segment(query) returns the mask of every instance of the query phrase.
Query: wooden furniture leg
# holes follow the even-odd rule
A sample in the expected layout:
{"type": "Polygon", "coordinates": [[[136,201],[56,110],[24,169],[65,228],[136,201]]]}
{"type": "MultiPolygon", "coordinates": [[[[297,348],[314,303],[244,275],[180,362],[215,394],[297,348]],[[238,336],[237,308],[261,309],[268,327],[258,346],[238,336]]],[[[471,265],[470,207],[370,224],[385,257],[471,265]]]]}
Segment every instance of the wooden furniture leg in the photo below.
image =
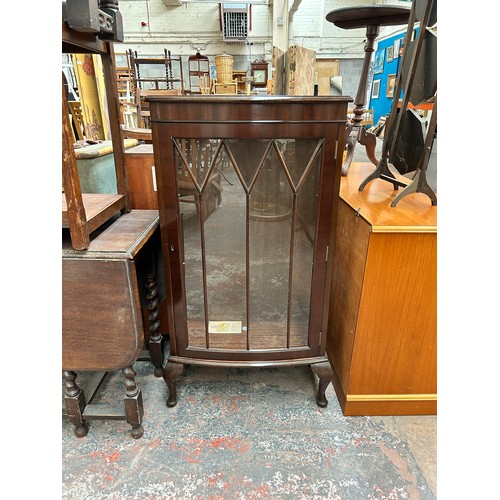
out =
{"type": "Polygon", "coordinates": [[[166,403],[167,407],[174,407],[177,403],[176,383],[183,371],[183,364],[167,362],[166,366],[163,369],[163,377],[167,385],[169,393],[166,403]]]}
{"type": "Polygon", "coordinates": [[[355,149],[356,144],[358,139],[358,133],[357,129],[353,130],[353,126],[349,121],[346,125],[346,154],[342,165],[341,176],[347,176],[353,157],[355,149]]]}
{"type": "Polygon", "coordinates": [[[319,407],[325,408],[328,404],[328,400],[326,399],[325,392],[327,387],[332,380],[333,376],[333,371],[328,361],[310,365],[312,370],[318,377],[319,381],[318,390],[316,398],[316,402],[319,407]]]}
{"type": "Polygon", "coordinates": [[[419,192],[426,194],[430,198],[432,206],[437,206],[437,198],[434,192],[428,183],[426,175],[433,142],[437,124],[437,96],[436,94],[434,108],[428,128],[424,148],[424,152],[417,167],[417,172],[412,181],[405,189],[397,195],[391,203],[391,207],[395,207],[400,200],[402,198],[408,194],[419,192]]]}
{"type": "Polygon", "coordinates": [[[417,172],[411,183],[397,195],[391,203],[391,207],[395,207],[400,200],[400,199],[409,194],[419,192],[426,194],[430,198],[432,207],[437,205],[437,197],[428,183],[425,175],[425,171],[417,170],[417,172]]]}
{"type": "Polygon", "coordinates": [[[342,166],[342,170],[341,172],[342,176],[347,176],[354,155],[355,147],[358,142],[365,147],[366,154],[371,163],[377,165],[378,161],[375,155],[375,151],[377,143],[375,134],[368,132],[360,123],[348,123],[346,127],[346,156],[342,166]]]}
{"type": "Polygon", "coordinates": [[[376,135],[371,132],[368,132],[365,128],[361,127],[359,131],[359,136],[358,140],[360,144],[365,146],[365,151],[368,158],[373,165],[378,165],[378,160],[375,155],[375,151],[377,143],[376,140],[376,135]]]}
{"type": "MultiPolygon", "coordinates": [[[[346,159],[342,166],[342,176],[347,176],[354,152],[357,141],[366,146],[365,147],[368,154],[369,150],[367,144],[360,139],[365,138],[365,130],[362,124],[362,117],[366,110],[365,105],[369,66],[370,66],[371,56],[374,51],[374,42],[379,33],[379,25],[368,25],[366,31],[367,42],[364,50],[365,56],[356,97],[354,101],[355,106],[353,110],[354,117],[352,117],[349,137],[346,145],[348,152],[346,159]]],[[[372,158],[368,158],[372,161],[372,158]]],[[[374,138],[376,137],[372,134],[374,138]]]]}
{"type": "Polygon", "coordinates": [[[406,187],[406,185],[397,180],[394,175],[390,170],[388,165],[387,156],[383,156],[377,166],[376,170],[371,173],[360,185],[357,191],[362,191],[367,184],[372,180],[377,178],[381,178],[393,184],[394,190],[398,190],[398,187],[406,187]]]}
{"type": "Polygon", "coordinates": [[[125,379],[126,396],[124,400],[126,420],[132,427],[131,434],[134,439],[142,438],[143,434],[143,427],[141,423],[143,416],[143,407],[142,394],[136,384],[135,379],[136,373],[132,365],[131,365],[122,369],[125,379]]]}
{"type": "Polygon", "coordinates": [[[147,308],[149,312],[148,318],[150,322],[149,328],[150,336],[148,344],[148,348],[150,355],[151,363],[155,366],[154,373],[155,377],[161,377],[164,357],[163,348],[163,337],[160,332],[159,310],[158,306],[159,302],[158,295],[158,290],[156,284],[156,273],[151,273],[146,276],[145,288],[146,286],[148,304],[147,308]]]}
{"type": "Polygon", "coordinates": [[[88,432],[88,424],[83,418],[83,414],[86,404],[84,392],[76,383],[77,374],[73,371],[63,371],[63,377],[65,388],[65,405],[68,419],[75,427],[74,432],[76,437],[80,438],[86,436],[88,432]]]}

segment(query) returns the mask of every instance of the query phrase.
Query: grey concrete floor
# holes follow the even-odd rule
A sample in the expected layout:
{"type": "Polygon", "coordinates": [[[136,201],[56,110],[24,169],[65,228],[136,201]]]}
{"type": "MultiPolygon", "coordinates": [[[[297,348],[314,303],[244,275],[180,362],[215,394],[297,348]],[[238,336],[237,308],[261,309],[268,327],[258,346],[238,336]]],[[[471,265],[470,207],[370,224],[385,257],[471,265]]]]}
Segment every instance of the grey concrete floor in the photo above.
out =
{"type": "MultiPolygon", "coordinates": [[[[66,500],[149,500],[178,499],[213,500],[254,499],[332,499],[336,500],[391,499],[434,500],[436,496],[436,416],[388,416],[344,417],[331,385],[327,388],[328,407],[323,409],[317,406],[314,399],[317,380],[308,367],[231,369],[188,366],[178,382],[178,404],[172,408],[165,406],[167,391],[163,379],[154,377],[152,365],[147,361],[135,362],[136,381],[142,392],[144,402],[143,437],[136,440],[130,436],[130,426],[124,421],[91,420],[87,437],[75,438],[72,425],[63,417],[62,434],[62,498],[66,500]]],[[[120,404],[124,393],[123,376],[117,372],[103,386],[95,401],[120,404]]],[[[88,374],[79,374],[82,381],[88,374]]]]}

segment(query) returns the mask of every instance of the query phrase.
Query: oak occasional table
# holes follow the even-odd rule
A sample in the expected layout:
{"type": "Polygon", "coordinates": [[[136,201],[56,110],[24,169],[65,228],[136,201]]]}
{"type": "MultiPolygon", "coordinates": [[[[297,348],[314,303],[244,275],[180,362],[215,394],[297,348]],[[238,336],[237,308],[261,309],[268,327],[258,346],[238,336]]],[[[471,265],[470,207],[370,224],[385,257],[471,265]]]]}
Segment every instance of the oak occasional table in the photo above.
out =
{"type": "Polygon", "coordinates": [[[140,438],[143,433],[142,423],[143,410],[142,395],[135,381],[134,363],[140,356],[144,346],[144,334],[139,287],[141,281],[145,281],[150,323],[149,349],[151,361],[161,373],[163,358],[161,339],[158,321],[158,297],[154,272],[144,273],[151,270],[154,237],[159,234],[159,216],[157,210],[132,210],[100,228],[93,236],[88,250],[82,251],[72,249],[68,234],[63,232],[62,251],[62,365],[65,390],[65,404],[67,417],[75,426],[75,436],[84,437],[88,431],[87,419],[101,419],[126,420],[132,427],[131,433],[134,438],[140,438]],[[125,415],[119,408],[101,403],[93,405],[92,400],[107,373],[121,370],[125,378],[125,415]],[[76,384],[77,372],[93,372],[85,391],[76,384]]]}

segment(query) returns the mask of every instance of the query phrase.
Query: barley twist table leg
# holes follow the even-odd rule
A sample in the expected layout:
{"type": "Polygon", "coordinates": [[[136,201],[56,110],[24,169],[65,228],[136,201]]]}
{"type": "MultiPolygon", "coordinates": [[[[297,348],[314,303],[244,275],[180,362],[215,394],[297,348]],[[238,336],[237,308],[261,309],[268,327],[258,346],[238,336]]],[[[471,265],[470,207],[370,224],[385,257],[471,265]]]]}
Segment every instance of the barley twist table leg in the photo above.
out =
{"type": "Polygon", "coordinates": [[[65,403],[68,419],[75,427],[74,432],[77,437],[83,437],[87,435],[88,431],[88,423],[83,419],[83,414],[86,404],[84,392],[76,383],[77,374],[73,371],[63,371],[63,377],[65,389],[65,403]]]}
{"type": "Polygon", "coordinates": [[[131,364],[130,366],[123,368],[122,371],[125,377],[125,382],[126,396],[124,400],[126,417],[126,421],[132,426],[131,434],[134,439],[137,439],[143,436],[143,428],[142,424],[143,412],[143,407],[142,394],[135,381],[136,372],[131,364]]]}

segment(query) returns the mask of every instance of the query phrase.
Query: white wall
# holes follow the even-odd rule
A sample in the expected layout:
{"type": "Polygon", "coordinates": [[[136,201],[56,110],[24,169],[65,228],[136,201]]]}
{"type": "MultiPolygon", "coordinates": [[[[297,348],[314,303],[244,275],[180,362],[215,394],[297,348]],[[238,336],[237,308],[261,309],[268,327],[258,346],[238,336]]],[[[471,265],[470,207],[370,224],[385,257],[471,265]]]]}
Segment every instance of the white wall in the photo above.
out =
{"type": "MultiPolygon", "coordinates": [[[[325,16],[331,11],[339,8],[378,4],[399,5],[411,8],[411,3],[403,0],[381,0],[377,2],[365,0],[302,0],[290,23],[290,38],[289,45],[298,45],[315,50],[318,58],[326,58],[340,59],[340,71],[343,81],[343,94],[352,96],[354,98],[357,92],[358,84],[364,57],[365,28],[353,29],[347,29],[337,28],[334,24],[327,21],[325,16]]],[[[383,37],[394,32],[395,27],[381,27],[379,37],[383,37]]],[[[290,0],[290,5],[293,5],[293,0],[290,0]]]]}
{"type": "Polygon", "coordinates": [[[160,0],[120,0],[119,7],[123,17],[124,24],[125,40],[123,44],[115,44],[115,52],[124,52],[128,49],[136,50],[141,55],[162,55],[165,48],[171,51],[171,55],[188,57],[195,54],[198,48],[203,55],[208,55],[212,61],[213,56],[226,53],[234,56],[234,70],[244,70],[249,69],[250,60],[261,59],[272,60],[272,6],[260,5],[252,5],[252,28],[249,34],[249,42],[252,42],[252,47],[245,43],[223,43],[220,26],[219,3],[187,3],[177,6],[167,6],[160,0]],[[149,8],[149,26],[141,26],[141,22],[148,23],[148,6],[149,8]]]}
{"type": "MultiPolygon", "coordinates": [[[[125,37],[124,43],[115,45],[115,52],[124,52],[129,48],[135,50],[141,55],[162,55],[165,48],[171,51],[172,56],[181,55],[184,61],[185,80],[187,81],[187,58],[200,48],[201,53],[210,57],[212,62],[215,55],[226,53],[234,56],[234,70],[249,70],[250,62],[256,59],[272,60],[273,29],[280,29],[273,18],[280,9],[276,9],[273,17],[273,2],[284,2],[282,11],[286,20],[288,16],[286,2],[289,10],[294,4],[294,0],[269,0],[269,5],[252,5],[252,25],[248,40],[253,45],[245,44],[223,43],[220,27],[219,3],[186,3],[175,6],[166,5],[162,0],[119,0],[119,7],[123,17],[125,37]],[[140,22],[149,23],[143,27],[140,22]]],[[[288,26],[288,45],[298,45],[315,50],[318,58],[330,58],[341,59],[341,73],[343,77],[345,93],[354,97],[357,87],[357,81],[364,55],[365,29],[346,30],[338,28],[326,20],[327,13],[337,8],[374,4],[373,0],[301,0],[288,26]]],[[[379,0],[377,4],[385,4],[411,6],[411,3],[403,0],[379,0]]],[[[394,31],[394,26],[380,29],[381,38],[386,33],[394,31]]]]}

